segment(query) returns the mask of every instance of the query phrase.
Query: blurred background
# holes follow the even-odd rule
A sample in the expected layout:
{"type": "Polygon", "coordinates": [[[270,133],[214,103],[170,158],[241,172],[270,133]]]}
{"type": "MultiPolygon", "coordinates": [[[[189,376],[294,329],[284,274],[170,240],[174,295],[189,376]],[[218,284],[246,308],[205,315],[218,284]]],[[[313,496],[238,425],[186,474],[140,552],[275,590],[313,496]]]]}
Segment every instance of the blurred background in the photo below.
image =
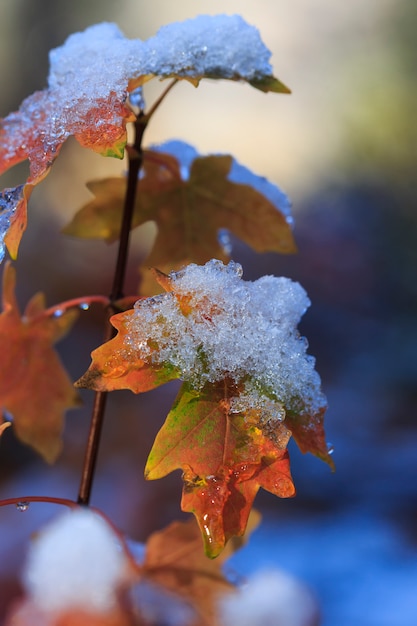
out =
{"type": "MultiPolygon", "coordinates": [[[[156,115],[146,135],[147,144],[178,138],[193,144],[201,153],[230,152],[243,164],[279,185],[292,199],[298,255],[257,255],[236,241],[232,257],[243,264],[246,280],[265,274],[285,275],[301,282],[313,302],[300,328],[308,338],[329,402],[326,427],[337,470],[333,475],[325,464],[291,446],[292,468],[298,492],[294,500],[279,500],[263,492],[256,501],[264,522],[232,564],[243,575],[267,566],[283,569],[307,584],[317,599],[325,626],[414,626],[417,622],[417,560],[416,403],[417,345],[416,216],[417,98],[415,33],[417,26],[417,5],[414,0],[351,0],[348,4],[325,0],[227,0],[180,0],[176,2],[133,0],[2,0],[0,7],[0,117],[15,109],[26,96],[46,85],[49,49],[60,46],[68,35],[100,21],[116,21],[128,37],[147,39],[164,24],[204,13],[239,13],[258,28],[271,51],[274,74],[292,89],[292,96],[264,94],[242,84],[205,81],[196,89],[185,83],[176,86],[156,115]]],[[[123,172],[124,164],[89,153],[70,139],[47,179],[35,190],[30,203],[29,222],[17,262],[19,303],[23,307],[33,293],[44,290],[49,305],[77,296],[110,291],[116,248],[100,242],[77,241],[60,235],[60,230],[89,196],[85,181],[123,172]]],[[[175,396],[177,385],[171,384],[137,398],[127,391],[110,396],[92,503],[107,513],[122,530],[138,541],[182,515],[179,509],[181,482],[179,472],[153,484],[143,481],[143,468],[153,440],[175,396]]],[[[76,499],[93,394],[84,392],[84,408],[67,414],[64,453],[52,469],[6,432],[0,444],[0,498],[28,495],[54,495],[76,499]]],[[[47,505],[32,505],[25,514],[8,507],[0,510],[0,615],[19,588],[18,575],[29,535],[57,511],[47,505]]],[[[102,341],[102,313],[94,309],[83,314],[72,333],[58,347],[71,376],[76,379],[88,368],[90,351],[102,341]]],[[[134,233],[127,292],[137,291],[137,267],[155,234],[152,227],[134,233]]],[[[2,188],[23,182],[27,171],[25,163],[2,177],[2,188]]],[[[144,91],[149,105],[161,91],[161,85],[154,81],[144,91]]]]}

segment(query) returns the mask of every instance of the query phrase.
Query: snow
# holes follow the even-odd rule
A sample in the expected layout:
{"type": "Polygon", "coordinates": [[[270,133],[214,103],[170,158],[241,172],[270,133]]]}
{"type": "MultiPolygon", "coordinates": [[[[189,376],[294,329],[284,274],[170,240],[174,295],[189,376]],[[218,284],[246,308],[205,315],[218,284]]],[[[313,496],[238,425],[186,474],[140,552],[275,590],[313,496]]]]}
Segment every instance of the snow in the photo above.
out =
{"type": "Polygon", "coordinates": [[[251,186],[266,197],[270,202],[282,212],[289,224],[293,224],[293,219],[291,215],[291,204],[285,193],[280,190],[277,186],[270,182],[264,177],[259,176],[253,173],[247,168],[238,163],[234,158],[228,178],[232,182],[251,186]]]}
{"type": "MultiPolygon", "coordinates": [[[[144,42],[139,39],[127,39],[115,23],[103,23],[92,26],[82,32],[71,35],[64,44],[50,52],[50,67],[47,89],[33,94],[23,102],[19,111],[11,114],[3,121],[8,147],[6,159],[25,148],[24,144],[33,133],[44,138],[45,160],[39,149],[28,156],[32,161],[39,160],[44,168],[48,166],[51,157],[68,137],[79,132],[86,119],[99,104],[104,102],[122,105],[127,99],[130,80],[154,74],[162,78],[175,74],[182,77],[197,78],[204,76],[250,80],[254,78],[271,75],[272,69],[268,61],[270,53],[261,41],[257,29],[249,25],[239,16],[218,15],[214,16],[202,16],[163,27],[155,36],[144,42]]],[[[116,127],[122,124],[122,115],[115,107],[113,123],[116,127]]],[[[98,116],[97,125],[101,123],[98,116]]]]}
{"type": "Polygon", "coordinates": [[[170,274],[174,291],[136,302],[133,315],[127,320],[127,335],[124,348],[129,355],[156,364],[169,363],[178,370],[182,379],[189,381],[197,390],[206,383],[218,381],[227,376],[237,383],[246,383],[238,405],[231,405],[231,409],[259,406],[262,411],[265,395],[276,408],[272,413],[280,423],[283,416],[283,407],[301,414],[305,411],[314,413],[326,404],[320,388],[320,379],[314,368],[314,359],[306,353],[307,341],[299,336],[297,324],[310,303],[304,289],[297,283],[283,277],[265,276],[253,282],[242,281],[242,267],[234,261],[225,266],[221,261],[212,260],[203,266],[192,264],[179,271],[170,274]],[[186,312],[181,311],[181,300],[187,304],[186,312]]]}
{"type": "Polygon", "coordinates": [[[237,593],[224,596],[219,603],[220,621],[223,626],[268,626],[311,626],[315,621],[317,608],[311,593],[298,581],[293,577],[281,571],[272,569],[257,572],[239,589],[237,593]]]}
{"type": "Polygon", "coordinates": [[[121,101],[125,100],[129,79],[142,74],[145,66],[145,49],[144,44],[140,39],[130,40],[126,38],[117,25],[109,23],[102,23],[87,28],[84,32],[72,34],[66,41],[64,45],[51,51],[49,55],[50,63],[50,70],[48,78],[48,89],[59,92],[62,110],[77,107],[74,115],[84,114],[86,108],[100,99],[106,99],[112,91],[121,101]]]}
{"type": "Polygon", "coordinates": [[[195,18],[170,24],[161,28],[155,36],[146,42],[147,54],[147,72],[168,76],[172,74],[187,77],[197,77],[206,76],[218,78],[241,79],[250,80],[272,75],[272,68],[269,62],[271,54],[262,41],[256,28],[247,24],[240,15],[200,15],[195,18]]]}
{"type": "Polygon", "coordinates": [[[53,613],[77,608],[104,613],[115,605],[117,588],[123,578],[127,559],[114,532],[101,516],[89,510],[77,509],[58,517],[47,525],[31,547],[25,567],[24,582],[28,595],[42,611],[53,613]]]}
{"type": "MultiPolygon", "coordinates": [[[[26,159],[30,160],[30,175],[28,182],[36,184],[43,178],[57,156],[63,143],[72,135],[82,144],[100,153],[122,155],[122,145],[125,139],[124,127],[130,111],[126,107],[128,92],[132,92],[131,103],[133,107],[145,107],[138,82],[153,76],[165,78],[173,75],[197,81],[202,77],[252,81],[272,76],[272,69],[269,63],[270,52],[263,43],[256,28],[247,24],[239,15],[204,15],[162,27],[155,36],[144,42],[139,39],[127,39],[115,23],[100,23],[70,36],[63,45],[50,51],[50,67],[47,88],[31,95],[23,101],[18,111],[10,114],[1,121],[2,139],[0,171],[4,171],[16,163],[26,159]]],[[[4,236],[9,226],[10,214],[6,213],[0,218],[0,235],[4,236]]],[[[0,245],[0,257],[4,255],[4,246],[0,245]]]]}

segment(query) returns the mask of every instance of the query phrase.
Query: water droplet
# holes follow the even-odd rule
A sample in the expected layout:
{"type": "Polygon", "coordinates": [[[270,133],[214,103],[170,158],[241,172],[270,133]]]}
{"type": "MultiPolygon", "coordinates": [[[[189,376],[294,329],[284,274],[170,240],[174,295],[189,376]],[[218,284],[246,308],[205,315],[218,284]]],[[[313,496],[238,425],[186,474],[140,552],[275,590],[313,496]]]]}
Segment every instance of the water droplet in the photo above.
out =
{"type": "Polygon", "coordinates": [[[86,302],[82,302],[84,303],[80,303],[79,306],[80,309],[85,311],[89,310],[90,306],[90,304],[86,302]]]}
{"type": "Polygon", "coordinates": [[[53,314],[54,317],[58,318],[62,316],[64,312],[64,310],[62,309],[56,309],[53,314]]]}
{"type": "Polygon", "coordinates": [[[327,451],[329,455],[332,455],[334,452],[334,448],[332,444],[328,442],[327,445],[327,451]]]}
{"type": "Polygon", "coordinates": [[[16,507],[18,511],[23,512],[27,511],[29,507],[30,503],[26,501],[21,501],[16,504],[16,507]]]}

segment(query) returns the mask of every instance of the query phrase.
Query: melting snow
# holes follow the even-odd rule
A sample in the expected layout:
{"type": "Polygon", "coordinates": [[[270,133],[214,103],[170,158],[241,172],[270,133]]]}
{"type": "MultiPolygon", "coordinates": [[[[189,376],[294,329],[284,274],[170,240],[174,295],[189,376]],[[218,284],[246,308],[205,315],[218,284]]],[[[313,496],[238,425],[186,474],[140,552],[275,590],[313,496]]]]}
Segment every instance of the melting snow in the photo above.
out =
{"type": "Polygon", "coordinates": [[[297,324],[310,303],[304,289],[297,283],[282,277],[265,276],[254,282],[242,281],[242,267],[233,261],[226,266],[220,261],[212,260],[204,266],[190,265],[179,272],[170,274],[175,291],[137,302],[134,313],[127,323],[129,337],[126,341],[126,349],[137,353],[138,358],[157,363],[169,362],[180,371],[181,377],[199,388],[206,383],[220,380],[227,376],[240,383],[249,377],[245,390],[234,409],[243,402],[250,410],[265,394],[276,402],[276,419],[282,421],[282,403],[286,410],[316,412],[326,403],[320,388],[320,379],[314,368],[314,359],[306,354],[307,341],[299,336],[297,324]],[[178,302],[182,296],[191,312],[183,313],[178,302]]]}

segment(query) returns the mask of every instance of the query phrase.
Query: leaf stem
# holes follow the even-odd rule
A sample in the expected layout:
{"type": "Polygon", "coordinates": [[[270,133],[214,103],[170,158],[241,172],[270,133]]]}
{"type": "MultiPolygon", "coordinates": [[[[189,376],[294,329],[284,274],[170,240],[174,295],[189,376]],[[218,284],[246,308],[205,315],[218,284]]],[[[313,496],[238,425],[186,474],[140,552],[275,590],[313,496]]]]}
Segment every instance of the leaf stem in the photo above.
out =
{"type": "MultiPolygon", "coordinates": [[[[115,302],[124,297],[124,286],[129,248],[129,243],[132,220],[134,212],[139,173],[142,165],[142,141],[148,120],[144,113],[140,111],[134,125],[135,135],[133,144],[126,148],[129,161],[128,179],[124,205],[116,265],[110,297],[109,312],[116,313],[115,302]]],[[[78,497],[78,504],[89,506],[94,477],[107,398],[107,392],[96,392],[92,412],[91,420],[78,497]]],[[[115,335],[114,329],[108,321],[104,339],[105,343],[115,335]]]]}
{"type": "Polygon", "coordinates": [[[109,298],[105,296],[99,295],[93,295],[91,296],[80,297],[65,301],[61,303],[55,305],[43,311],[41,315],[52,316],[67,310],[71,308],[88,308],[92,304],[96,303],[101,304],[105,307],[109,305],[109,298]]]}
{"type": "Polygon", "coordinates": [[[178,80],[179,79],[173,79],[159,97],[153,104],[150,109],[146,114],[147,123],[159,107],[162,102],[171,89],[177,84],[178,80]]]}
{"type": "Polygon", "coordinates": [[[60,505],[66,506],[70,508],[74,508],[78,505],[75,501],[68,499],[56,497],[44,496],[26,496],[22,497],[4,499],[0,500],[0,507],[12,505],[19,506],[17,505],[28,504],[34,502],[50,503],[60,505]]]}

